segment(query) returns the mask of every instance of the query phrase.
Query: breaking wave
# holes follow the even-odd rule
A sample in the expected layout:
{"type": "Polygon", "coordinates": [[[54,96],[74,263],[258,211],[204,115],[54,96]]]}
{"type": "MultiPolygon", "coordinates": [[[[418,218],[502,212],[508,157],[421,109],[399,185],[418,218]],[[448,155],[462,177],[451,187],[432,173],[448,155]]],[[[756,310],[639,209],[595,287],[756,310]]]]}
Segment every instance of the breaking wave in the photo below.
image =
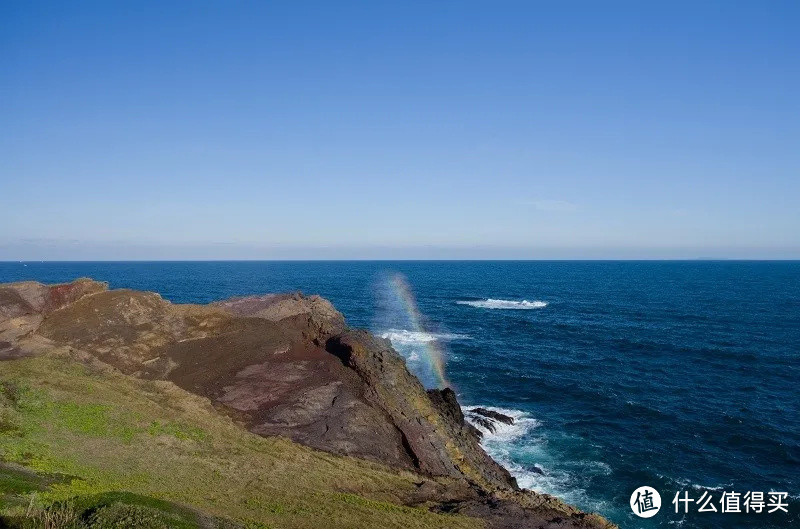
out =
{"type": "Polygon", "coordinates": [[[411,331],[403,329],[390,329],[380,334],[381,338],[389,339],[394,345],[403,344],[418,344],[439,341],[468,340],[472,337],[462,334],[436,333],[431,333],[419,331],[411,331]]]}
{"type": "Polygon", "coordinates": [[[476,308],[495,309],[518,310],[524,310],[537,309],[546,307],[549,303],[542,301],[532,301],[524,300],[520,301],[496,299],[490,299],[478,300],[468,300],[456,301],[457,304],[472,306],[476,308]]]}
{"type": "Polygon", "coordinates": [[[520,487],[557,496],[570,503],[582,505],[591,510],[597,511],[608,507],[603,501],[596,498],[590,498],[575,476],[596,475],[608,475],[612,472],[608,465],[600,461],[588,460],[571,462],[567,465],[548,449],[548,440],[540,429],[540,422],[524,411],[488,406],[464,406],[465,418],[482,433],[481,445],[492,458],[508,470],[516,479],[520,487]],[[493,431],[486,426],[486,416],[474,413],[477,408],[503,414],[513,419],[513,424],[506,424],[497,420],[490,420],[493,431]]]}
{"type": "Polygon", "coordinates": [[[442,382],[442,378],[437,371],[437,366],[441,365],[437,359],[444,359],[448,354],[445,343],[460,340],[471,340],[470,336],[464,334],[427,332],[427,331],[391,328],[377,333],[381,337],[389,340],[396,351],[406,359],[408,369],[421,380],[424,386],[429,388],[452,384],[442,382]]]}
{"type": "Polygon", "coordinates": [[[483,443],[510,442],[520,438],[541,424],[536,419],[531,417],[527,413],[522,411],[489,406],[472,406],[464,408],[467,420],[483,434],[483,443]],[[514,423],[508,424],[495,420],[491,420],[495,431],[489,430],[486,426],[474,420],[475,411],[479,408],[502,414],[512,418],[514,423]]]}
{"type": "Polygon", "coordinates": [[[540,425],[539,421],[522,411],[489,406],[473,406],[464,408],[466,420],[482,433],[481,444],[490,456],[508,470],[517,479],[519,486],[542,492],[551,492],[553,488],[547,482],[548,472],[538,464],[524,465],[519,460],[518,449],[525,445],[529,448],[534,447],[535,443],[519,443],[522,439],[530,434],[540,425]],[[490,419],[494,432],[485,426],[484,421],[477,421],[475,411],[478,407],[513,418],[513,425],[490,419]]]}

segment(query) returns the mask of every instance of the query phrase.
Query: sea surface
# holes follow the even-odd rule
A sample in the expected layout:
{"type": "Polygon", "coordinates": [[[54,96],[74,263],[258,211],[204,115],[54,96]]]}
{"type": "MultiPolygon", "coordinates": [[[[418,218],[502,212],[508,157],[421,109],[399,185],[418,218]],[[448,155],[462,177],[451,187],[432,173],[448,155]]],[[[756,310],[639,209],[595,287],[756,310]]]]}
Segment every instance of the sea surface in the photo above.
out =
{"type": "Polygon", "coordinates": [[[174,302],[206,302],[239,295],[297,290],[326,296],[343,312],[352,326],[366,327],[390,339],[427,386],[438,385],[434,356],[442,354],[446,378],[465,406],[495,407],[517,418],[515,424],[485,435],[485,448],[518,478],[520,485],[556,495],[584,509],[599,512],[626,529],[656,527],[711,528],[748,527],[800,528],[800,262],[687,261],[683,262],[486,262],[166,262],[0,263],[0,282],[28,279],[57,283],[83,276],[108,281],[111,286],[155,291],[174,302]],[[790,513],[757,514],[699,513],[693,504],[688,514],[676,514],[671,500],[681,490],[694,499],[710,494],[718,511],[721,492],[788,492],[790,513]],[[634,516],[629,505],[631,493],[642,484],[657,488],[663,501],[660,512],[648,520],[634,516]]]}

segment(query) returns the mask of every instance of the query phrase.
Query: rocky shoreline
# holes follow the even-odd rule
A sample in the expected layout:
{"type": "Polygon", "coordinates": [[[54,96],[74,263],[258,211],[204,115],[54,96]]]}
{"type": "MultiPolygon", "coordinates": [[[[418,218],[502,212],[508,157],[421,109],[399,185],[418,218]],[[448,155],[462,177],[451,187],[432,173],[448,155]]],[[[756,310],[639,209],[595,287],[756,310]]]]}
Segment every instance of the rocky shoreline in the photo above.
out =
{"type": "MultiPolygon", "coordinates": [[[[228,415],[252,433],[263,436],[281,436],[317,450],[363,459],[421,475],[418,490],[404,501],[406,505],[482,518],[488,527],[600,528],[614,526],[599,516],[585,513],[552,497],[519,488],[514,478],[482,450],[480,431],[465,420],[464,413],[451,389],[426,390],[387,340],[347,326],[342,315],[322,297],[293,294],[254,296],[200,305],[170,303],[154,293],[121,289],[109,290],[105,283],[81,278],[71,283],[49,286],[34,282],[0,284],[0,360],[10,361],[35,355],[66,354],[77,361],[103,363],[131,377],[171,382],[181,389],[210,400],[220,413],[228,415]]],[[[490,432],[495,422],[508,423],[514,419],[477,407],[466,413],[490,432]]]]}

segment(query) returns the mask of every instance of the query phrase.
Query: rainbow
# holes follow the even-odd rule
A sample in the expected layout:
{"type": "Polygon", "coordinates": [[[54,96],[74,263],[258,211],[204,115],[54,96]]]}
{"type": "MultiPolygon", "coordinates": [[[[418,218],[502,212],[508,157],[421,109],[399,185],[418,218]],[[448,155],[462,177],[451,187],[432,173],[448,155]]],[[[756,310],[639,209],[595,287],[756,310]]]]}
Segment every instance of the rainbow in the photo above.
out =
{"type": "MultiPolygon", "coordinates": [[[[390,277],[389,282],[391,289],[401,303],[407,313],[414,332],[427,333],[424,323],[424,318],[419,309],[413,292],[405,277],[398,273],[390,277]]],[[[445,374],[445,352],[437,340],[432,340],[425,343],[425,350],[424,357],[431,371],[437,379],[439,388],[452,387],[445,374]]]]}

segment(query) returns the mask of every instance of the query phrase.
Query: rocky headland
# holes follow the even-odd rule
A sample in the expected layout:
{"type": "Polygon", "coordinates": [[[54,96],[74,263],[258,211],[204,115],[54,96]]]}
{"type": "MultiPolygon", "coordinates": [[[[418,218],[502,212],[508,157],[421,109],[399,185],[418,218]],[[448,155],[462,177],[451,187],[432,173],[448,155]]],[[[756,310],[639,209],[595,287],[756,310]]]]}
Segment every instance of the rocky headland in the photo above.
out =
{"type": "MultiPolygon", "coordinates": [[[[219,413],[231,418],[244,429],[263,437],[279,436],[320,451],[359,459],[420,476],[415,489],[399,497],[404,505],[441,513],[455,513],[483,520],[488,528],[596,528],[613,526],[597,515],[584,513],[550,496],[520,489],[512,476],[485,453],[480,444],[480,432],[468,422],[452,390],[426,390],[387,340],[347,326],[342,315],[322,297],[297,294],[274,294],[231,299],[206,305],[174,304],[154,293],[120,289],[109,290],[105,283],[83,279],[57,286],[25,281],[0,285],[0,361],[10,362],[43,355],[56,355],[87,365],[101,366],[137,379],[168,382],[194,395],[207,399],[219,413]]],[[[479,407],[467,413],[490,430],[494,421],[507,422],[513,419],[479,407]]]]}

